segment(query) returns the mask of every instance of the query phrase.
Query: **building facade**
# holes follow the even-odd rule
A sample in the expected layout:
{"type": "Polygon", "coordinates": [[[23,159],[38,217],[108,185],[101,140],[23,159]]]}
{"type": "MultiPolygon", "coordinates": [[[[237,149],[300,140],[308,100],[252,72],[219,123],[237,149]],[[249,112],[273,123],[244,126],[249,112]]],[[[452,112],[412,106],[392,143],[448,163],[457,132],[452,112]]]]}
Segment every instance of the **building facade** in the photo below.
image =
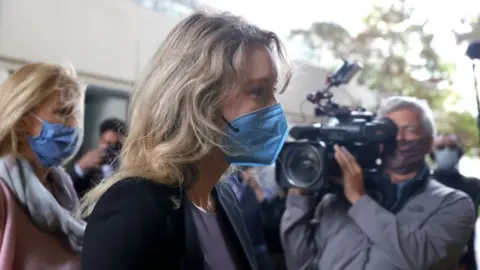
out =
{"type": "MultiPolygon", "coordinates": [[[[95,87],[88,88],[91,93],[95,92],[100,88],[108,88],[125,94],[125,99],[133,83],[162,40],[176,23],[199,6],[194,0],[21,0],[0,0],[0,81],[4,80],[11,71],[28,62],[41,61],[73,64],[84,81],[95,87]]],[[[313,122],[313,105],[306,103],[301,106],[306,94],[323,87],[327,73],[324,69],[296,62],[295,75],[289,88],[279,99],[286,111],[291,123],[313,122]]],[[[372,100],[366,91],[357,86],[335,90],[335,98],[342,104],[364,103],[372,100]]],[[[105,112],[118,111],[124,117],[126,108],[125,103],[112,103],[105,112]]]]}

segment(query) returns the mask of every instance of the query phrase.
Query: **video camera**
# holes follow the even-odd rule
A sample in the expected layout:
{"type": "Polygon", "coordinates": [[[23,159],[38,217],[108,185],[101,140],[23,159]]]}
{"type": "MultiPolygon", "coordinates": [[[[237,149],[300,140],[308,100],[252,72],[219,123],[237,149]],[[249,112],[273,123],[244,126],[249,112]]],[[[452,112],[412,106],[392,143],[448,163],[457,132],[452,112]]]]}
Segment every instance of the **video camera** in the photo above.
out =
{"type": "Polygon", "coordinates": [[[376,174],[381,168],[383,159],[396,150],[396,141],[397,127],[389,118],[376,119],[374,114],[361,108],[353,109],[344,106],[340,106],[332,101],[333,96],[331,89],[347,83],[363,68],[360,64],[344,61],[342,67],[332,75],[327,77],[327,84],[323,89],[307,95],[307,100],[315,104],[315,115],[319,117],[326,117],[327,121],[323,124],[319,123],[308,125],[300,125],[290,128],[290,135],[296,142],[286,142],[276,161],[276,178],[279,185],[285,188],[296,187],[317,190],[337,190],[342,187],[334,180],[341,176],[341,171],[335,159],[333,146],[337,144],[346,148],[357,159],[365,174],[376,174]]]}

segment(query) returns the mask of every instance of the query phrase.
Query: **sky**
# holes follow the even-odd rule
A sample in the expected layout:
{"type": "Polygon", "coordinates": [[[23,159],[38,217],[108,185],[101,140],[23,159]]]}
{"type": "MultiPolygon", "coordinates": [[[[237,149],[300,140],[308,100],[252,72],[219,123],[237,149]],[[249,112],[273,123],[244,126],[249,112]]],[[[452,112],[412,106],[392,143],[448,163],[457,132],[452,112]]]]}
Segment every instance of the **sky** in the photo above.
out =
{"type": "MultiPolygon", "coordinates": [[[[336,0],[332,1],[320,0],[298,0],[292,1],[282,0],[201,0],[207,5],[239,15],[260,26],[274,31],[281,36],[286,37],[292,29],[307,28],[315,21],[332,21],[340,24],[351,32],[361,31],[361,20],[371,9],[372,3],[388,3],[393,1],[387,0],[336,0]]],[[[443,59],[456,65],[456,71],[454,77],[454,90],[459,92],[462,99],[452,110],[467,110],[476,115],[475,93],[473,86],[473,76],[470,60],[464,56],[465,46],[457,46],[453,36],[450,30],[464,30],[460,22],[460,18],[480,13],[480,0],[442,0],[440,6],[437,0],[422,0],[413,2],[415,10],[420,16],[429,18],[431,29],[435,34],[437,49],[443,59]]]]}

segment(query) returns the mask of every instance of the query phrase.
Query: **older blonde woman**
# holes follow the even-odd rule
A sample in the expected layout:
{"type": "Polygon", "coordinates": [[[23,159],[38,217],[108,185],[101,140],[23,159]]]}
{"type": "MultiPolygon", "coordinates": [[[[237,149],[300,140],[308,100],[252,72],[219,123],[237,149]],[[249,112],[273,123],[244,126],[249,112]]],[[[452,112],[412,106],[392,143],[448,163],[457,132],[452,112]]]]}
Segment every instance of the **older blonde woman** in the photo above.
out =
{"type": "Polygon", "coordinates": [[[56,269],[61,270],[80,269],[79,253],[82,245],[85,223],[72,217],[71,212],[79,203],[70,178],[59,165],[75,153],[81,140],[79,128],[83,111],[84,88],[80,85],[73,70],[43,63],[27,64],[14,73],[0,88],[0,249],[0,270],[14,270],[56,269]]]}
{"type": "Polygon", "coordinates": [[[275,99],[277,79],[277,57],[282,58],[282,47],[275,33],[262,30],[232,15],[195,13],[178,24],[168,35],[148,65],[133,94],[130,106],[130,130],[124,144],[121,169],[118,174],[102,183],[85,196],[82,211],[85,216],[89,216],[82,256],[82,268],[86,270],[157,269],[258,269],[254,251],[241,217],[238,203],[232,190],[218,181],[230,165],[268,165],[274,162],[287,136],[287,122],[282,108],[275,99]]]}

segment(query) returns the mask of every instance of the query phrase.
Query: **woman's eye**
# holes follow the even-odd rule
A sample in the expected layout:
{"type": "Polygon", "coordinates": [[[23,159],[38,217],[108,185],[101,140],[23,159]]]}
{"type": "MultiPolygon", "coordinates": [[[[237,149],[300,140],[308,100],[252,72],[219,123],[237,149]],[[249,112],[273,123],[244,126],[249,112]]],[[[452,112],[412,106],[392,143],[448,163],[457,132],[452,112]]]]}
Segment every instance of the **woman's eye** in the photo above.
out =
{"type": "Polygon", "coordinates": [[[411,129],[407,129],[406,132],[408,134],[414,135],[418,135],[420,133],[419,130],[418,130],[414,128],[409,128],[411,129]]]}
{"type": "Polygon", "coordinates": [[[70,116],[75,113],[75,110],[76,108],[69,106],[68,107],[64,107],[57,110],[56,113],[57,113],[64,116],[70,116]]]}
{"type": "Polygon", "coordinates": [[[255,88],[250,92],[253,94],[257,96],[263,96],[265,93],[265,88],[261,87],[257,87],[259,88],[255,88]]]}
{"type": "Polygon", "coordinates": [[[60,108],[54,112],[54,114],[59,121],[63,122],[67,122],[74,118],[74,112],[73,108],[60,108]]]}

